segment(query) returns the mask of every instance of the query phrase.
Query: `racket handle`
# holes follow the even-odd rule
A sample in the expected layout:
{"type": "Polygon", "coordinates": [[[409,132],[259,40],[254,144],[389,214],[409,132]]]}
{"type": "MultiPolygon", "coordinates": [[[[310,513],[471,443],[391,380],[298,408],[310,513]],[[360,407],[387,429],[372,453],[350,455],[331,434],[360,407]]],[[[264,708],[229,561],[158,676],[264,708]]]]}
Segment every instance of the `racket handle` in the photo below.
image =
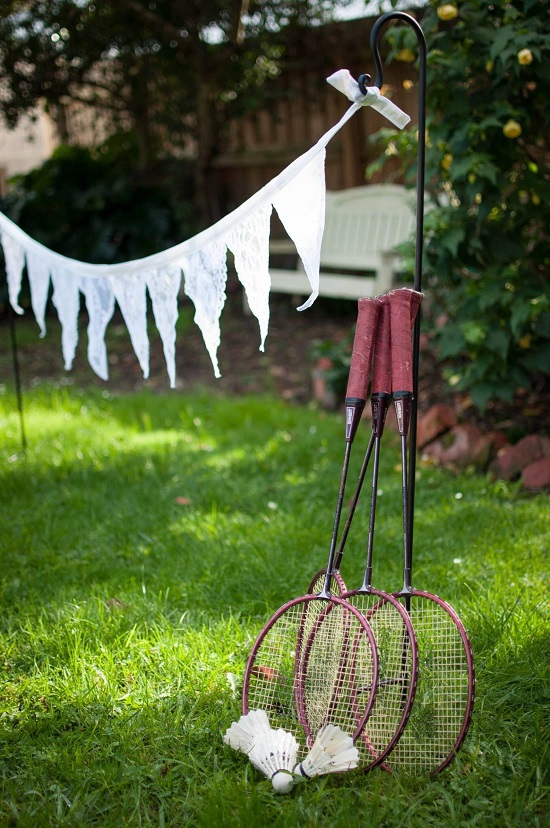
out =
{"type": "Polygon", "coordinates": [[[375,332],[380,311],[381,303],[378,298],[361,298],[358,302],[358,314],[352,350],[351,362],[345,399],[346,411],[346,440],[351,442],[354,438],[367,397],[371,368],[375,332]]]}
{"type": "Polygon", "coordinates": [[[387,295],[379,298],[381,306],[376,331],[374,349],[372,384],[372,394],[386,394],[390,395],[392,390],[392,366],[390,353],[391,349],[391,330],[390,307],[387,295]]]}
{"type": "Polygon", "coordinates": [[[411,331],[415,321],[422,298],[422,293],[405,288],[392,291],[387,295],[390,308],[392,393],[394,401],[399,431],[402,436],[407,434],[409,425],[413,386],[412,350],[411,331]]]}
{"type": "Polygon", "coordinates": [[[391,334],[390,307],[386,296],[380,296],[381,305],[375,337],[371,394],[372,425],[373,433],[376,437],[382,437],[391,395],[392,386],[391,365],[391,334]]]}

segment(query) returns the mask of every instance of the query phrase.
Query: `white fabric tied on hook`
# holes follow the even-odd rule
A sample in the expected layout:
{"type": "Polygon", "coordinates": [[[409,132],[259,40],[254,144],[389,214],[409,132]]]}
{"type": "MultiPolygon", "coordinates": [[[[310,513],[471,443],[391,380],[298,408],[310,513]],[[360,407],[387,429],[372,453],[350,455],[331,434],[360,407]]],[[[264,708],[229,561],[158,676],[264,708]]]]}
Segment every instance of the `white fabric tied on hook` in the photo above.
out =
{"type": "Polygon", "coordinates": [[[51,279],[54,289],[52,300],[61,321],[63,355],[66,369],[71,368],[77,345],[80,299],[82,295],[88,311],[88,358],[93,369],[103,379],[108,379],[108,360],[104,342],[105,329],[118,302],[144,377],[149,375],[149,344],[147,334],[147,291],[150,297],[155,321],[161,338],[171,387],[175,387],[175,328],[178,315],[178,296],[183,271],[184,291],[195,306],[195,320],[202,334],[214,368],[214,375],[219,376],[217,350],[220,342],[219,321],[226,298],[227,249],[233,254],[237,275],[245,290],[250,308],[259,322],[261,351],[268,331],[270,278],[269,271],[270,216],[274,207],[287,232],[295,244],[311,286],[311,295],[298,310],[308,308],[318,295],[321,245],[325,218],[325,149],[330,140],[362,106],[371,106],[398,127],[403,128],[411,119],[374,87],[369,87],[365,96],[347,69],[329,76],[328,82],[353,102],[341,119],[308,150],[235,210],[207,229],[168,250],[137,260],[109,265],[96,265],[78,261],[54,252],[30,237],[0,212],[0,242],[4,251],[10,304],[18,314],[24,312],[18,303],[23,271],[26,265],[31,293],[31,304],[42,335],[45,331],[45,307],[51,279]]]}
{"type": "Polygon", "coordinates": [[[357,81],[353,78],[348,70],[342,68],[327,78],[327,82],[343,94],[351,101],[363,106],[370,106],[389,120],[399,129],[403,129],[410,121],[410,117],[400,109],[390,100],[382,95],[378,87],[367,87],[367,95],[363,94],[357,81]]]}

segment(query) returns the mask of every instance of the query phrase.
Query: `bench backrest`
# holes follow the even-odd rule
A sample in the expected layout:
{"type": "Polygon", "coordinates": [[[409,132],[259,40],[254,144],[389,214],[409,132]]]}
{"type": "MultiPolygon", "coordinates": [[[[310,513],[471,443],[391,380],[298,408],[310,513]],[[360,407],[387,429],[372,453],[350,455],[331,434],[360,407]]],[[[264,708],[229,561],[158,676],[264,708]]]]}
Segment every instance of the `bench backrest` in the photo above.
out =
{"type": "Polygon", "coordinates": [[[336,268],[367,270],[377,270],[380,263],[381,253],[393,251],[396,246],[412,235],[415,224],[415,193],[399,185],[369,185],[340,191],[327,191],[326,196],[326,218],[321,253],[321,266],[336,268]]]}

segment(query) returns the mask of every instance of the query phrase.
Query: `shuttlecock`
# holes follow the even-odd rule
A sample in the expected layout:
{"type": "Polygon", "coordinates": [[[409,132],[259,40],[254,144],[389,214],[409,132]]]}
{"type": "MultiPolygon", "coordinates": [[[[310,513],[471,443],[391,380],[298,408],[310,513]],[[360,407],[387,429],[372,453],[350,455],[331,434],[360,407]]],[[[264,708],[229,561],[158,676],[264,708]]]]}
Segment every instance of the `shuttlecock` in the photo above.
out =
{"type": "Polygon", "coordinates": [[[227,730],[224,736],[224,743],[236,750],[249,754],[252,749],[259,739],[272,731],[269,722],[266,712],[262,710],[251,710],[246,715],[242,715],[238,721],[233,723],[227,730]]]}
{"type": "Polygon", "coordinates": [[[310,751],[304,760],[293,768],[293,774],[297,777],[309,778],[330,773],[343,772],[357,767],[359,760],[359,753],[353,742],[352,738],[337,726],[328,723],[321,728],[310,751]]]}
{"type": "Polygon", "coordinates": [[[298,742],[292,734],[282,729],[268,731],[260,735],[248,755],[251,763],[271,781],[274,789],[279,793],[290,793],[294,786],[294,780],[292,771],[295,765],[298,749],[298,742]]]}

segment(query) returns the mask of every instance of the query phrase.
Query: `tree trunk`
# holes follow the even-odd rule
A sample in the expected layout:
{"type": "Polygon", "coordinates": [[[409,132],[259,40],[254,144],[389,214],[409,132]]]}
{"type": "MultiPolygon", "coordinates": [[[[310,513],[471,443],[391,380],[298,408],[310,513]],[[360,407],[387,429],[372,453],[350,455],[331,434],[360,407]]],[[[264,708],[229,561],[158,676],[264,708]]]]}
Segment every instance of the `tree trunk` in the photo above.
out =
{"type": "Polygon", "coordinates": [[[61,103],[49,104],[48,111],[54,123],[56,132],[61,144],[70,144],[71,142],[67,109],[64,104],[61,103]]]}
{"type": "Polygon", "coordinates": [[[197,157],[195,171],[195,184],[196,188],[195,201],[201,226],[205,227],[219,218],[214,202],[211,196],[211,164],[217,148],[217,121],[215,107],[211,95],[212,84],[203,74],[197,73],[199,80],[197,91],[197,120],[196,127],[197,157]]]}

